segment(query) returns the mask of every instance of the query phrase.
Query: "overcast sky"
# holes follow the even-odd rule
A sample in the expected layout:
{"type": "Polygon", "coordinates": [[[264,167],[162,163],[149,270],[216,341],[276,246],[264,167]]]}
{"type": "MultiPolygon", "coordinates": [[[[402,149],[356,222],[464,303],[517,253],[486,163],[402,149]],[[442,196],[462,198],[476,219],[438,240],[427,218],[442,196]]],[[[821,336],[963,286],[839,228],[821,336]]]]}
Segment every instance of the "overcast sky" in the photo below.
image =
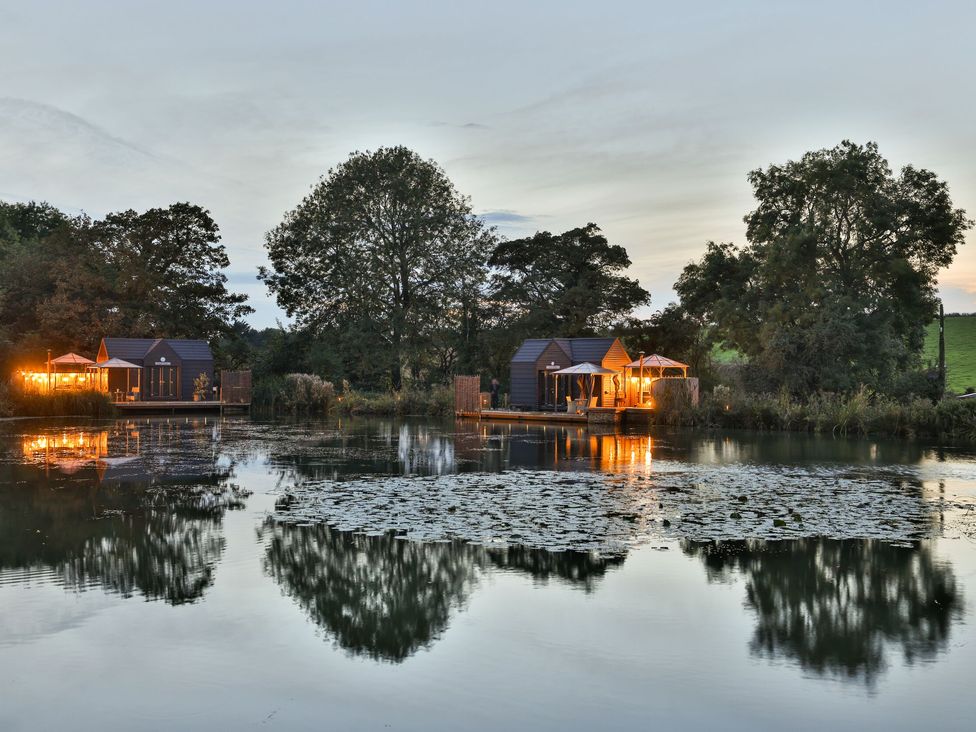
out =
{"type": "MultiPolygon", "coordinates": [[[[976,216],[976,52],[973,47],[976,2],[617,2],[294,2],[33,2],[0,5],[0,200],[46,200],[65,210],[100,214],[188,200],[211,209],[230,253],[232,286],[251,295],[256,327],[272,324],[281,315],[254,275],[264,259],[263,236],[323,173],[355,151],[402,143],[439,162],[474,207],[508,236],[598,223],[612,242],[626,246],[634,263],[632,272],[652,293],[654,309],[666,305],[683,264],[700,255],[707,240],[744,242],[743,216],[753,205],[746,172],[843,140],[875,141],[895,168],[910,163],[933,170],[949,183],[955,203],[976,216]]],[[[939,281],[948,310],[976,311],[976,234],[939,281]]]]}

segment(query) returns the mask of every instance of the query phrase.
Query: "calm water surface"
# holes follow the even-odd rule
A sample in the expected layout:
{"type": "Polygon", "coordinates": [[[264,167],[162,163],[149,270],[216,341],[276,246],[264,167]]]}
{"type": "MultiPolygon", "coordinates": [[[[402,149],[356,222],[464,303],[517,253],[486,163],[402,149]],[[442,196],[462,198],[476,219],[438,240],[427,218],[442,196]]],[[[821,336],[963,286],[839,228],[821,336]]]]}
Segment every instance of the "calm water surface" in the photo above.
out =
{"type": "Polygon", "coordinates": [[[976,665],[976,454],[904,443],[789,435],[588,432],[585,428],[372,420],[343,423],[261,422],[247,419],[157,418],[103,422],[0,422],[0,730],[393,729],[834,729],[974,729],[976,665]]]}

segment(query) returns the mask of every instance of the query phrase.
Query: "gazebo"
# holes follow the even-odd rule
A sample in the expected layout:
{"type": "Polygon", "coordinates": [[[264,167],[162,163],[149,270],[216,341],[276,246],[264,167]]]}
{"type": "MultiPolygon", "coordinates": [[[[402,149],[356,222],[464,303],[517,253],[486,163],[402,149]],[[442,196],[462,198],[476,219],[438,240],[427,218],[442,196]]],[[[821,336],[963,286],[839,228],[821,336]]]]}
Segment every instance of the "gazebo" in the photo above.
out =
{"type": "Polygon", "coordinates": [[[627,382],[635,385],[636,405],[641,406],[648,402],[651,387],[656,380],[663,378],[687,378],[687,371],[690,365],[656,354],[645,356],[641,353],[640,358],[626,365],[627,382]],[[672,371],[681,370],[680,375],[672,371]],[[637,377],[632,373],[636,370],[638,373],[637,377]],[[669,369],[672,373],[668,373],[669,369]]]}
{"type": "MultiPolygon", "coordinates": [[[[141,381],[142,367],[119,358],[112,358],[88,366],[90,370],[97,372],[97,383],[100,390],[107,393],[111,391],[109,384],[109,375],[112,371],[125,369],[126,373],[126,382],[125,397],[129,398],[131,394],[135,400],[141,392],[141,381]],[[133,390],[131,375],[134,369],[136,373],[136,384],[133,390]]],[[[120,397],[115,401],[123,401],[120,397]]]]}
{"type": "MultiPolygon", "coordinates": [[[[620,372],[587,362],[580,364],[561,369],[553,372],[556,382],[555,400],[558,405],[558,376],[577,376],[577,382],[580,394],[586,394],[586,404],[592,402],[595,376],[615,376],[620,372]]],[[[567,398],[571,398],[571,387],[568,391],[567,398]]]]}
{"type": "Polygon", "coordinates": [[[53,390],[64,389],[79,389],[91,387],[89,375],[86,371],[87,366],[91,365],[93,361],[75,353],[71,352],[50,360],[50,365],[53,390]]]}

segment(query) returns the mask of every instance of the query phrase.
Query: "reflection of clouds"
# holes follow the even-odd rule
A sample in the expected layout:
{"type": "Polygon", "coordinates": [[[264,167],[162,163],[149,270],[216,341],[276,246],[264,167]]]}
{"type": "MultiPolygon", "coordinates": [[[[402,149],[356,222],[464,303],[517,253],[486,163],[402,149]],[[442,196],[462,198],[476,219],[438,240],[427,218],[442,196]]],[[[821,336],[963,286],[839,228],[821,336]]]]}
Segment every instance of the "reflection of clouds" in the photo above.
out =
{"type": "Polygon", "coordinates": [[[481,573],[491,569],[522,572],[541,582],[559,581],[591,592],[608,569],[622,565],[623,557],[603,558],[589,553],[551,552],[522,548],[488,549],[458,541],[427,543],[407,541],[391,533],[376,535],[337,531],[325,525],[303,526],[269,522],[263,530],[266,541],[265,570],[339,648],[377,660],[400,662],[436,641],[448,627],[452,614],[464,606],[477,585],[481,573]]]}
{"type": "Polygon", "coordinates": [[[821,675],[861,680],[870,686],[888,666],[888,654],[899,649],[907,664],[930,660],[947,650],[951,623],[963,617],[963,599],[950,564],[933,556],[931,545],[917,542],[906,546],[871,540],[838,541],[812,538],[788,542],[749,541],[683,544],[684,552],[702,559],[710,581],[722,581],[737,574],[746,578],[746,604],[756,615],[756,625],[750,649],[757,656],[795,661],[805,670],[821,675]]]}

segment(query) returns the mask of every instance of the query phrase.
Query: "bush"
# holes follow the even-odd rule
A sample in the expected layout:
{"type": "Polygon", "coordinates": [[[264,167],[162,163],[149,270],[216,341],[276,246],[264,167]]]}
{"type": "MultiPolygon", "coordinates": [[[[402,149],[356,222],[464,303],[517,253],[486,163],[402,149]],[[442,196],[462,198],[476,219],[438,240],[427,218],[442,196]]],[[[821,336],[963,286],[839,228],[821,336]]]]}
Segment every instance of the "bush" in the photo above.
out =
{"type": "Polygon", "coordinates": [[[0,418],[9,417],[14,414],[14,405],[10,386],[4,383],[0,383],[0,418]]]}
{"type": "Polygon", "coordinates": [[[7,387],[0,394],[0,413],[6,412],[7,416],[70,416],[109,417],[116,413],[108,394],[94,390],[76,391],[60,391],[49,393],[26,392],[7,387]]]}
{"type": "MultiPolygon", "coordinates": [[[[822,392],[814,394],[805,402],[797,401],[784,391],[777,395],[737,392],[725,386],[719,386],[703,397],[700,407],[691,409],[687,422],[698,426],[766,430],[777,429],[848,435],[879,434],[906,437],[919,437],[976,440],[976,400],[949,398],[936,402],[920,397],[896,400],[863,387],[848,395],[822,392]]],[[[666,413],[655,417],[656,421],[669,421],[666,413]]]]}
{"type": "Polygon", "coordinates": [[[454,393],[451,387],[441,385],[425,389],[414,387],[403,389],[399,392],[365,393],[346,387],[339,403],[340,412],[351,415],[424,416],[448,416],[454,414],[454,393]]]}
{"type": "Polygon", "coordinates": [[[333,409],[336,403],[335,392],[333,384],[316,375],[295,373],[282,376],[265,377],[256,382],[252,394],[252,403],[256,408],[297,413],[325,413],[333,409]]]}

